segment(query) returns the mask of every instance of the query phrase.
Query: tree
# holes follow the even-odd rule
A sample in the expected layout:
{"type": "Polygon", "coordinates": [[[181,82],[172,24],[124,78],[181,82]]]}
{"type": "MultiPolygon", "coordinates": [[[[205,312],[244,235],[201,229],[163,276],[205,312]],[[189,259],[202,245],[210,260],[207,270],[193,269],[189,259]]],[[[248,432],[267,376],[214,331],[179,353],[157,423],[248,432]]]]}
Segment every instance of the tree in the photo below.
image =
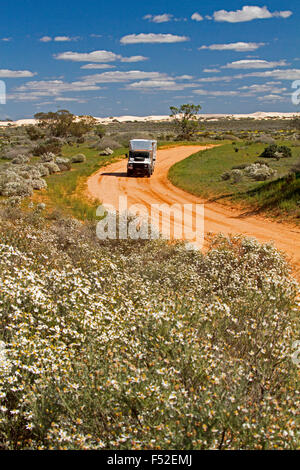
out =
{"type": "Polygon", "coordinates": [[[96,120],[91,116],[81,116],[77,118],[74,114],[71,113],[67,110],[60,110],[56,112],[38,113],[34,116],[38,120],[41,127],[45,127],[49,129],[51,135],[57,137],[64,137],[71,136],[79,138],[92,129],[96,125],[96,120]]]}
{"type": "Polygon", "coordinates": [[[201,105],[188,104],[184,104],[179,107],[171,106],[170,108],[171,112],[170,117],[172,117],[175,123],[175,125],[178,131],[178,139],[186,140],[190,140],[197,130],[198,128],[198,124],[197,115],[201,109],[201,105]]]}
{"type": "Polygon", "coordinates": [[[106,132],[106,130],[105,126],[104,126],[100,124],[96,126],[95,130],[95,134],[101,139],[105,136],[106,132]]]}

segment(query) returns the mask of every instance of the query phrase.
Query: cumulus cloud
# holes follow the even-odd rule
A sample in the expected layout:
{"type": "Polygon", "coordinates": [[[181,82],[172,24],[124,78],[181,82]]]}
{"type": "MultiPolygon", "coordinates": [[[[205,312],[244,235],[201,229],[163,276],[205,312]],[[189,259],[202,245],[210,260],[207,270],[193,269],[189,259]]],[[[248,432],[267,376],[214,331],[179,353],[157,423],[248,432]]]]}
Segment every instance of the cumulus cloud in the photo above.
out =
{"type": "Polygon", "coordinates": [[[285,97],[273,94],[268,94],[270,95],[266,95],[261,97],[256,98],[260,101],[284,101],[286,99],[285,97]]]}
{"type": "Polygon", "coordinates": [[[165,34],[145,33],[138,34],[132,34],[122,37],[120,41],[122,45],[123,44],[127,44],[148,43],[173,43],[184,42],[189,40],[189,38],[185,36],[181,36],[170,34],[165,34]]]}
{"type": "Polygon", "coordinates": [[[121,59],[121,63],[122,62],[128,63],[139,62],[148,60],[148,58],[140,55],[136,55],[138,56],[124,57],[121,59]]]}
{"type": "Polygon", "coordinates": [[[83,81],[65,82],[61,80],[42,80],[40,81],[30,81],[25,84],[20,86],[15,89],[15,93],[10,95],[8,99],[13,99],[17,101],[33,101],[38,100],[42,97],[58,97],[62,94],[66,92],[81,92],[92,91],[102,89],[94,83],[91,83],[87,81],[83,81]]]}
{"type": "Polygon", "coordinates": [[[239,52],[247,52],[256,50],[261,47],[265,45],[265,43],[245,42],[235,42],[237,43],[217,44],[212,44],[208,46],[204,45],[199,48],[199,50],[210,49],[208,50],[225,51],[231,50],[239,52]]]}
{"type": "Polygon", "coordinates": [[[206,73],[220,73],[220,70],[216,68],[208,69],[207,68],[203,69],[203,72],[206,73]]]}
{"type": "Polygon", "coordinates": [[[277,86],[281,84],[281,82],[280,82],[266,82],[268,83],[260,84],[254,84],[241,87],[239,89],[243,92],[250,96],[263,93],[266,94],[282,94],[286,92],[287,88],[277,86]]]}
{"type": "Polygon", "coordinates": [[[165,13],[166,14],[154,15],[149,14],[144,16],[143,19],[147,20],[151,22],[158,23],[163,23],[167,22],[172,21],[174,15],[165,13]]]}
{"type": "Polygon", "coordinates": [[[117,67],[114,65],[104,63],[106,64],[104,64],[88,63],[90,64],[86,64],[80,67],[82,69],[109,69],[117,67]]]}
{"type": "Polygon", "coordinates": [[[54,39],[55,42],[67,42],[76,41],[78,38],[66,36],[56,36],[54,39]]]}
{"type": "Polygon", "coordinates": [[[44,42],[45,43],[53,41],[56,42],[67,42],[76,41],[80,38],[76,37],[71,37],[63,35],[61,36],[56,36],[53,38],[49,36],[44,36],[39,39],[40,42],[44,42]]]}
{"type": "Polygon", "coordinates": [[[85,83],[95,84],[100,83],[110,83],[127,82],[133,80],[144,80],[151,79],[155,80],[166,79],[167,75],[163,73],[157,72],[150,72],[138,71],[132,70],[134,71],[115,71],[105,72],[100,74],[96,74],[83,77],[85,83]]]}
{"type": "Polygon", "coordinates": [[[246,22],[251,21],[257,19],[267,19],[276,17],[287,18],[292,15],[292,11],[280,11],[270,12],[266,6],[262,7],[254,6],[244,6],[241,10],[231,11],[221,10],[214,12],[213,17],[215,21],[220,22],[227,22],[231,23],[246,22]]]}
{"type": "Polygon", "coordinates": [[[191,17],[192,20],[199,22],[204,20],[203,16],[201,15],[197,12],[195,12],[191,17]]]}
{"type": "Polygon", "coordinates": [[[49,42],[53,41],[52,40],[52,37],[48,36],[44,36],[39,39],[40,42],[46,42],[44,43],[49,42]]]}
{"type": "Polygon", "coordinates": [[[282,80],[294,81],[295,80],[300,79],[300,69],[284,69],[286,70],[275,69],[275,70],[260,72],[256,72],[249,74],[238,76],[237,75],[238,78],[249,77],[256,77],[273,79],[282,80]]]}
{"type": "Polygon", "coordinates": [[[25,78],[32,77],[37,74],[32,72],[31,71],[23,70],[18,71],[16,70],[0,69],[0,78],[25,78]]]}
{"type": "Polygon", "coordinates": [[[286,66],[287,64],[285,60],[278,61],[274,61],[270,62],[265,60],[252,60],[248,59],[250,60],[243,60],[232,62],[222,67],[222,68],[241,69],[262,69],[286,66]]]}
{"type": "Polygon", "coordinates": [[[213,91],[201,89],[196,89],[198,90],[194,90],[194,93],[199,95],[208,96],[216,96],[214,97],[223,96],[234,96],[239,95],[239,92],[237,91],[232,91],[214,90],[213,91]]]}
{"type": "MultiPolygon", "coordinates": [[[[126,62],[130,63],[134,62],[138,62],[148,60],[148,58],[140,55],[128,57],[123,57],[110,51],[100,50],[98,51],[94,51],[89,53],[67,52],[61,53],[54,56],[57,60],[69,60],[77,62],[104,63],[116,61],[126,62]]],[[[90,66],[85,68],[94,68],[90,66]]]]}
{"type": "Polygon", "coordinates": [[[78,62],[96,62],[94,63],[101,62],[112,62],[121,59],[121,56],[110,51],[102,50],[98,50],[88,53],[83,53],[73,52],[69,51],[58,54],[54,56],[57,60],[68,60],[78,62]]]}
{"type": "MultiPolygon", "coordinates": [[[[165,77],[162,79],[142,80],[138,82],[130,83],[126,88],[130,90],[149,91],[180,91],[189,88],[196,87],[196,84],[186,83],[181,83],[177,82],[177,80],[170,77],[165,77]]],[[[187,78],[177,77],[183,79],[187,78]]]]}

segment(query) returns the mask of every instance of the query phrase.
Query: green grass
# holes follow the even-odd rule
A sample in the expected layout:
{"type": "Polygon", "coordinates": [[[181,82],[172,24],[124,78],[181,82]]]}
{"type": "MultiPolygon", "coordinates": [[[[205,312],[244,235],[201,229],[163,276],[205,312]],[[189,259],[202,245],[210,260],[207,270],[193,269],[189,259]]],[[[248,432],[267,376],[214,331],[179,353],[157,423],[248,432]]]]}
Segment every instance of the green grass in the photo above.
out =
{"type": "MultiPolygon", "coordinates": [[[[235,152],[234,145],[229,144],[197,153],[174,165],[169,172],[169,178],[173,184],[186,191],[201,197],[222,202],[238,202],[254,210],[266,212],[277,217],[289,217],[295,220],[299,217],[299,207],[297,203],[300,198],[300,189],[299,178],[290,183],[285,178],[291,167],[300,158],[300,147],[292,147],[292,158],[278,160],[258,159],[266,145],[257,143],[249,145],[242,142],[235,145],[240,151],[235,152]],[[229,171],[235,166],[243,164],[250,164],[257,161],[266,162],[277,171],[277,181],[255,181],[246,177],[238,183],[234,183],[230,180],[225,181],[220,177],[224,172],[229,171]]],[[[279,145],[291,145],[286,142],[280,142],[279,145]]]]}
{"type": "MultiPolygon", "coordinates": [[[[87,200],[83,193],[86,179],[100,168],[112,162],[126,153],[127,149],[123,148],[116,150],[112,156],[99,156],[99,150],[91,149],[84,144],[75,147],[67,145],[63,147],[62,152],[63,157],[71,157],[79,153],[83,153],[86,157],[86,162],[80,163],[72,164],[72,170],[47,177],[48,190],[45,194],[49,208],[49,206],[71,214],[81,220],[90,220],[95,219],[95,211],[100,202],[92,202],[87,200]]],[[[40,198],[40,195],[36,193],[36,197],[40,198]]]]}

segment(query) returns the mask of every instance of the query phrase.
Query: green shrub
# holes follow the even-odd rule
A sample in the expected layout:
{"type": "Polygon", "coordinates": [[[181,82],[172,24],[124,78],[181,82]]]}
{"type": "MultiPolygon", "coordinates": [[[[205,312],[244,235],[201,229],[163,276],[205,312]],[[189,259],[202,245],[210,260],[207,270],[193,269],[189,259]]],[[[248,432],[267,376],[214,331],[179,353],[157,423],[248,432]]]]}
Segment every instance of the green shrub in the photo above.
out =
{"type": "Polygon", "coordinates": [[[40,156],[47,153],[59,154],[61,152],[62,148],[62,143],[59,139],[55,138],[51,138],[46,140],[45,141],[45,142],[39,144],[33,148],[33,155],[38,156],[40,156]]]}
{"type": "Polygon", "coordinates": [[[279,146],[275,144],[273,144],[266,148],[260,156],[262,158],[273,158],[277,159],[284,158],[288,158],[292,156],[292,152],[290,148],[286,146],[279,146]]]}

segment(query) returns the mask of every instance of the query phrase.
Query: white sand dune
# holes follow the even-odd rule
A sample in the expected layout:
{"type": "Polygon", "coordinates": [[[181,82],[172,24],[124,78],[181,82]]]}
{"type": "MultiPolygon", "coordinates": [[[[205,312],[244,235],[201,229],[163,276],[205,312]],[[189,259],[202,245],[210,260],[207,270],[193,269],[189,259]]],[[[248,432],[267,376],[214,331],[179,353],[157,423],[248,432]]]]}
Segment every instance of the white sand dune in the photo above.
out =
{"type": "MultiPolygon", "coordinates": [[[[199,119],[207,120],[234,119],[232,120],[247,119],[261,120],[272,119],[292,119],[295,117],[300,117],[300,113],[290,113],[268,112],[257,112],[250,114],[198,114],[199,119]]],[[[117,121],[121,123],[126,122],[158,122],[169,121],[171,120],[170,116],[166,115],[135,116],[127,115],[129,116],[107,117],[108,118],[94,117],[100,124],[108,124],[117,121]]],[[[23,119],[15,121],[0,121],[0,127],[14,126],[15,127],[36,124],[38,120],[32,119],[23,119]]]]}

